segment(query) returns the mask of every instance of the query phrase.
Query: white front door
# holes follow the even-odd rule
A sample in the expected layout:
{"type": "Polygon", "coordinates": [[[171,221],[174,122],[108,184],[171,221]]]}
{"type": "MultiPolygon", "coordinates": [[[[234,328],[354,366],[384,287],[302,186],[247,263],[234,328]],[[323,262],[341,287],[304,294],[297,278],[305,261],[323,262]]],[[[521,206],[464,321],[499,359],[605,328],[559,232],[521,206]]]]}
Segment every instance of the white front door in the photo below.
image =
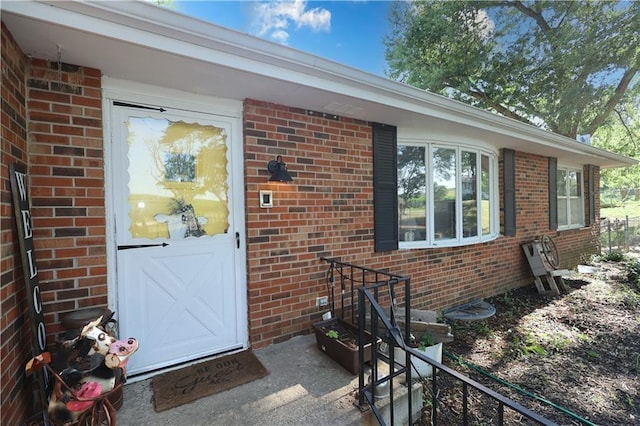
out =
{"type": "Polygon", "coordinates": [[[233,168],[241,168],[241,164],[233,164],[232,150],[241,145],[233,142],[237,128],[235,119],[219,116],[132,102],[111,101],[111,167],[117,277],[117,315],[120,338],[135,337],[141,343],[138,351],[128,362],[129,375],[146,372],[245,346],[247,341],[245,280],[239,273],[244,267],[240,241],[244,224],[234,213],[235,197],[242,198],[242,180],[234,179],[233,168]]]}

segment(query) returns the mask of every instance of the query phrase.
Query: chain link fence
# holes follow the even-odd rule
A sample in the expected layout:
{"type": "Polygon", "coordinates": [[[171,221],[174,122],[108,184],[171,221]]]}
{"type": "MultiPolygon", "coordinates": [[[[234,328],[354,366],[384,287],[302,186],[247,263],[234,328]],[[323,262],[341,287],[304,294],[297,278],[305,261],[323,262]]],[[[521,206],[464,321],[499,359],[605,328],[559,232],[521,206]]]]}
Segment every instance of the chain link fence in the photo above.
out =
{"type": "Polygon", "coordinates": [[[608,206],[611,207],[619,207],[624,205],[629,202],[636,202],[640,201],[640,188],[600,188],[600,194],[601,208],[608,206]]]}
{"type": "Polygon", "coordinates": [[[640,245],[640,216],[632,217],[627,216],[623,219],[615,218],[610,219],[606,218],[601,220],[600,225],[600,233],[601,251],[610,253],[613,251],[628,251],[630,247],[640,245]]]}

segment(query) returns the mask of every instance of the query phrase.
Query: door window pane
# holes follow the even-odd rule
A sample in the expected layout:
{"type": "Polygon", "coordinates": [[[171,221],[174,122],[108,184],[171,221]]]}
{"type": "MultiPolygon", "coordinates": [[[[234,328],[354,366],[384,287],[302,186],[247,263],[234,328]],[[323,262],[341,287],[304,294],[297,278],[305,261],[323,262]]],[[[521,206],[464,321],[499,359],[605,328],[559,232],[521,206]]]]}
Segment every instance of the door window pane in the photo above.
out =
{"type": "Polygon", "coordinates": [[[208,236],[226,232],[228,227],[227,166],[226,133],[224,129],[208,125],[148,117],[130,117],[127,123],[128,160],[128,172],[130,235],[134,238],[164,238],[177,239],[208,236]]]}

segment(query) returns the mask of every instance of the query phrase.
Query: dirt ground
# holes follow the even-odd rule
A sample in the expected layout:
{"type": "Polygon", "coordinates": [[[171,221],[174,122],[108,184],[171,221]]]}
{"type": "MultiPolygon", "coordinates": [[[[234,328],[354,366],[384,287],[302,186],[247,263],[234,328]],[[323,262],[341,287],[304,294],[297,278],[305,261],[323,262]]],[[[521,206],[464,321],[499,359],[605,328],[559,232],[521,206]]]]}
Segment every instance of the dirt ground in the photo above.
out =
{"type": "MultiPolygon", "coordinates": [[[[640,286],[637,280],[628,282],[628,273],[634,265],[640,265],[633,255],[628,254],[621,261],[612,255],[589,263],[596,269],[593,273],[572,273],[570,279],[564,279],[569,289],[558,296],[540,296],[533,285],[488,299],[498,310],[492,318],[480,321],[450,321],[455,338],[454,342],[445,344],[442,362],[552,421],[562,425],[640,425],[640,286]],[[447,353],[458,355],[459,359],[452,359],[447,353]]],[[[438,373],[438,424],[463,424],[460,384],[438,373]]],[[[497,404],[478,392],[471,392],[469,396],[471,411],[469,425],[498,424],[497,404]]],[[[513,411],[505,409],[505,424],[534,424],[513,411]]],[[[431,424],[430,414],[425,414],[419,423],[424,425],[431,424]]]]}

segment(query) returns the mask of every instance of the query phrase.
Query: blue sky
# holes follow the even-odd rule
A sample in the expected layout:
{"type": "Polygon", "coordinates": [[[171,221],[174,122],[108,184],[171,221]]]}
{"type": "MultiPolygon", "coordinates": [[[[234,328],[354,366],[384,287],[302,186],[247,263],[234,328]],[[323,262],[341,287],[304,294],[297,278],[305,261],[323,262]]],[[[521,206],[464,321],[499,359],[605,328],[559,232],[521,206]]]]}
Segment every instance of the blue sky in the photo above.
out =
{"type": "Polygon", "coordinates": [[[273,0],[264,2],[248,1],[193,1],[174,1],[171,8],[183,13],[232,29],[278,43],[374,74],[383,75],[385,68],[383,37],[389,32],[388,14],[392,1],[308,1],[304,0],[284,1],[273,0]]]}

